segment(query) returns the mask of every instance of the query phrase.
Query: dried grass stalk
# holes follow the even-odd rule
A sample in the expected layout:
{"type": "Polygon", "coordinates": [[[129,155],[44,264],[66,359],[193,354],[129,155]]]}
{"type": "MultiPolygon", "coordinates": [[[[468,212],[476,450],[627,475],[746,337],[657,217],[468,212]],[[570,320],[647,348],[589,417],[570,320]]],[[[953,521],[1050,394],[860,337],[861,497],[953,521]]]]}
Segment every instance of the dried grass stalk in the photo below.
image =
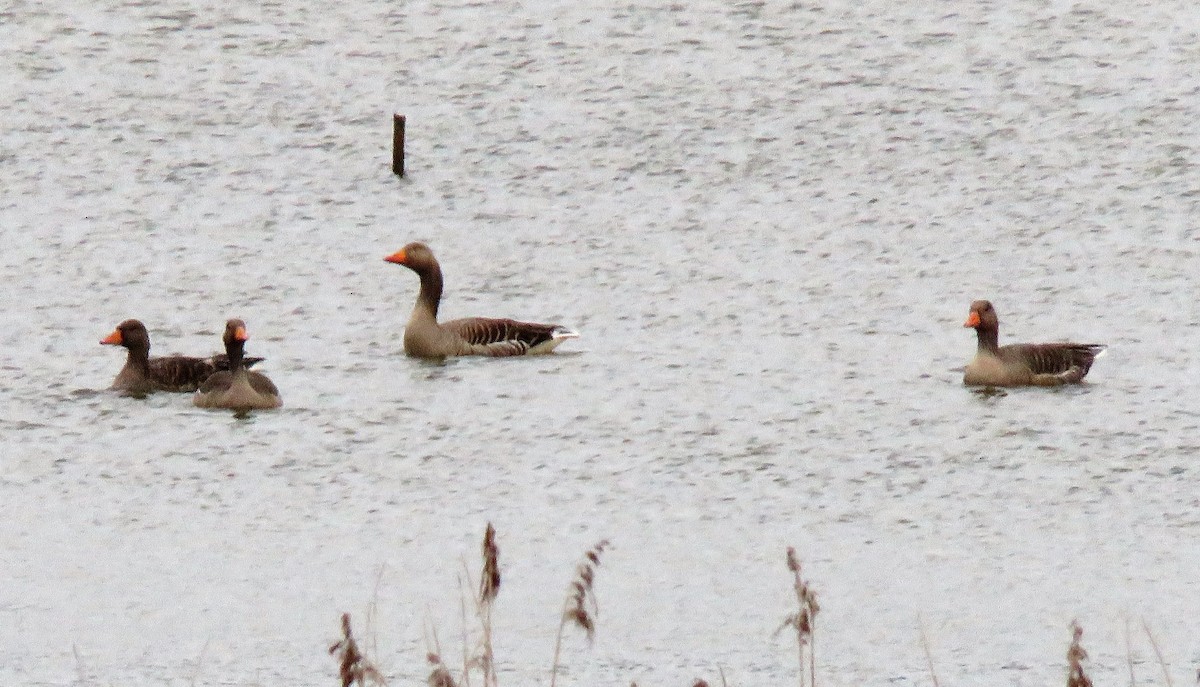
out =
{"type": "Polygon", "coordinates": [[[926,632],[922,621],[918,618],[920,636],[929,671],[931,676],[933,687],[940,687],[939,681],[934,666],[933,659],[926,632]]]}
{"type": "MultiPolygon", "coordinates": [[[[460,623],[462,647],[462,662],[461,683],[462,687],[471,687],[470,674],[472,666],[477,664],[477,660],[473,656],[470,644],[467,620],[467,586],[464,582],[464,577],[460,575],[458,579],[460,594],[460,623]]],[[[465,570],[466,580],[470,579],[469,570],[465,570]]],[[[438,645],[435,653],[441,654],[440,644],[438,645]]],[[[464,560],[464,570],[466,565],[464,560]]]]}
{"type": "Polygon", "coordinates": [[[469,687],[469,662],[466,645],[465,598],[463,602],[464,658],[464,666],[462,680],[457,682],[443,660],[441,646],[437,631],[431,620],[426,619],[425,640],[427,646],[431,647],[427,652],[426,658],[431,667],[430,673],[427,678],[427,683],[433,687],[469,687]]]}
{"type": "Polygon", "coordinates": [[[786,618],[780,627],[776,630],[776,634],[788,627],[793,627],[796,632],[800,673],[799,678],[800,687],[805,686],[805,675],[804,646],[810,646],[808,666],[811,686],[815,687],[815,668],[814,627],[815,617],[820,609],[814,593],[801,577],[801,566],[793,547],[787,547],[787,566],[794,579],[793,586],[798,605],[798,610],[786,618]]]}
{"type": "Polygon", "coordinates": [[[571,584],[565,602],[556,639],[551,674],[551,687],[555,686],[558,669],[562,638],[566,627],[572,623],[584,631],[590,644],[594,639],[595,625],[594,616],[598,615],[598,607],[594,593],[595,570],[600,564],[601,555],[610,545],[609,540],[605,539],[600,541],[585,553],[583,561],[577,566],[576,575],[571,584]]]}
{"type": "MultiPolygon", "coordinates": [[[[1158,644],[1147,622],[1143,617],[1142,625],[1154,651],[1158,662],[1163,672],[1166,687],[1173,687],[1169,670],[1166,662],[1158,644]]],[[[1200,671],[1198,671],[1197,676],[1198,683],[1200,683],[1200,671]]]]}
{"type": "Polygon", "coordinates": [[[496,676],[492,638],[492,610],[500,588],[499,553],[494,525],[488,522],[481,547],[482,569],[477,583],[466,560],[462,561],[463,571],[459,578],[462,643],[462,662],[461,673],[457,682],[445,664],[435,630],[431,628],[427,631],[426,641],[428,646],[432,637],[432,647],[427,653],[427,658],[432,667],[432,671],[428,678],[429,684],[453,687],[471,687],[471,673],[478,669],[483,675],[483,687],[498,687],[498,680],[496,676]],[[473,642],[468,623],[468,604],[473,605],[475,614],[480,623],[481,635],[477,642],[473,642]]]}
{"type": "MultiPolygon", "coordinates": [[[[697,678],[693,683],[691,687],[711,687],[710,683],[702,678],[697,678]]],[[[727,684],[723,669],[718,665],[718,670],[720,675],[722,687],[727,687],[727,684]]]]}
{"type": "Polygon", "coordinates": [[[1126,658],[1129,675],[1129,683],[1130,687],[1136,687],[1135,667],[1134,662],[1130,625],[1130,619],[1126,616],[1124,626],[1124,636],[1126,652],[1126,658]]]}
{"type": "Polygon", "coordinates": [[[1082,662],[1087,659],[1087,653],[1080,644],[1083,631],[1077,621],[1072,621],[1071,625],[1072,635],[1072,640],[1068,648],[1067,655],[1069,670],[1068,674],[1067,687],[1092,687],[1092,682],[1084,670],[1082,662]]]}
{"type": "Polygon", "coordinates": [[[349,613],[344,613],[341,617],[343,638],[329,648],[329,653],[338,655],[339,663],[339,676],[343,687],[349,687],[356,682],[361,687],[367,684],[367,680],[376,685],[386,685],[386,682],[378,669],[361,653],[351,631],[350,618],[349,613]]]}

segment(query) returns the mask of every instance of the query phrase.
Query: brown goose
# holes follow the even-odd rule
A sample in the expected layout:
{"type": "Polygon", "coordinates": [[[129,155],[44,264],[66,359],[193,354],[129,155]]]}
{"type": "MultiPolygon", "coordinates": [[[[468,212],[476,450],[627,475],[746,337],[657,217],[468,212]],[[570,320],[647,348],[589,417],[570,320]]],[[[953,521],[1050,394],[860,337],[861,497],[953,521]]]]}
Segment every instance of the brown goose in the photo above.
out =
{"type": "Polygon", "coordinates": [[[388,262],[403,265],[420,276],[420,289],[415,306],[404,331],[404,349],[409,356],[425,358],[444,358],[450,356],[480,355],[498,357],[548,353],[564,341],[579,336],[576,332],[556,324],[543,324],[504,319],[476,317],[437,322],[437,313],[443,290],[443,278],[440,266],[427,245],[413,242],[384,259],[388,262]]]}
{"type": "MultiPolygon", "coordinates": [[[[125,392],[139,394],[154,391],[186,392],[195,391],[203,381],[216,371],[229,369],[229,362],[225,353],[203,358],[177,355],[151,358],[149,354],[150,346],[148,331],[140,320],[130,319],[120,323],[110,335],[100,341],[101,344],[122,346],[128,351],[125,365],[115,378],[111,388],[125,392]]],[[[243,361],[247,367],[262,360],[262,358],[247,358],[243,361]]]]}
{"type": "Polygon", "coordinates": [[[244,343],[248,339],[244,322],[239,319],[230,319],[227,323],[223,339],[231,370],[216,372],[202,383],[192,400],[197,407],[230,409],[242,411],[253,409],[267,409],[279,407],[281,403],[279,391],[272,381],[263,374],[247,370],[243,358],[244,343]]]}
{"type": "Polygon", "coordinates": [[[1088,372],[1095,358],[1105,350],[1106,346],[1099,344],[1052,343],[1044,344],[1011,344],[1002,347],[998,345],[998,317],[991,303],[985,299],[971,303],[970,313],[963,327],[973,327],[977,333],[977,351],[975,357],[965,368],[964,384],[990,386],[1052,386],[1081,382],[1088,372]]]}

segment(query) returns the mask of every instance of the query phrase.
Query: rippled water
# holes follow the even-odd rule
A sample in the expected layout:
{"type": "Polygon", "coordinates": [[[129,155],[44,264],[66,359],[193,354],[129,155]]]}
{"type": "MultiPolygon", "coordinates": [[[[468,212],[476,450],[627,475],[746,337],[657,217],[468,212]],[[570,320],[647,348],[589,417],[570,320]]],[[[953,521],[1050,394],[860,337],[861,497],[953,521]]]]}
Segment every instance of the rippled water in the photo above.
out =
{"type": "Polygon", "coordinates": [[[497,524],[504,581],[496,613],[496,654],[503,684],[546,684],[560,606],[577,559],[599,538],[613,539],[596,580],[600,611],[595,645],[568,634],[561,684],[712,684],[777,685],[795,681],[794,646],[771,634],[791,609],[784,548],[795,545],[823,607],[816,626],[819,683],[929,685],[921,625],[940,680],[952,684],[1061,685],[1070,619],[1079,618],[1097,683],[1125,681],[1130,657],[1143,684],[1160,679],[1143,618],[1179,682],[1200,663],[1197,325],[1198,9],[1188,3],[679,3],[25,2],[0,9],[0,114],[1,436],[0,681],[6,684],[335,684],[335,665],[325,652],[346,610],[395,685],[421,682],[430,623],[449,658],[459,654],[459,579],[489,520],[497,524]],[[242,316],[286,407],[242,419],[193,408],[185,394],[128,399],[105,392],[122,355],[96,342],[127,316],[146,320],[158,353],[215,351],[226,317],[242,316]],[[412,239],[430,242],[446,269],[445,316],[493,315],[562,322],[584,333],[548,358],[431,364],[403,357],[400,335],[417,288],[415,276],[380,259],[412,239]],[[973,298],[995,301],[1007,340],[1097,340],[1111,345],[1082,388],[979,394],[958,383],[975,341],[960,325],[973,298]],[[391,112],[408,115],[408,179],[388,172],[391,112]]]}

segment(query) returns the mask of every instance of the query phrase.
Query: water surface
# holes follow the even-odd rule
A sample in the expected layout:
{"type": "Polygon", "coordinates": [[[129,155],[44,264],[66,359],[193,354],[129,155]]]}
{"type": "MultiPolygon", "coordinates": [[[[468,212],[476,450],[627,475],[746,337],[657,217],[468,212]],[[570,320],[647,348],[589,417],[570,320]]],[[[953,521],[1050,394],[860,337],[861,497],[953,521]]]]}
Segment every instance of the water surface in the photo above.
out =
{"type": "Polygon", "coordinates": [[[352,612],[374,656],[396,685],[423,681],[429,624],[457,664],[462,564],[474,568],[485,523],[498,527],[504,581],[494,621],[501,682],[545,684],[562,600],[580,554],[602,537],[614,541],[596,578],[600,609],[595,645],[569,634],[561,684],[711,684],[780,685],[795,680],[794,646],[772,633],[792,608],[784,548],[795,545],[822,605],[817,634],[818,681],[827,684],[929,684],[920,626],[944,683],[1042,685],[1063,680],[1069,621],[1080,619],[1096,682],[1125,681],[1131,655],[1141,681],[1159,679],[1143,618],[1180,681],[1200,662],[1197,440],[1196,288],[1197,10],[1189,4],[954,3],[340,3],[17,2],[0,13],[0,224],[1,326],[0,681],[12,684],[334,684],[335,664],[326,654],[342,611],[352,612]],[[213,351],[228,316],[243,317],[286,406],[243,419],[193,408],[185,394],[128,399],[102,391],[122,364],[119,352],[95,343],[127,316],[146,321],[158,353],[213,351]],[[445,316],[492,315],[566,323],[584,334],[553,356],[517,361],[460,360],[438,365],[404,358],[400,335],[418,285],[414,275],[381,259],[412,239],[430,242],[446,268],[445,316]],[[1006,340],[1098,340],[1112,347],[1080,388],[976,394],[958,383],[974,337],[960,326],[973,298],[994,300],[1006,340]],[[389,175],[391,113],[408,115],[408,179],[389,175]]]}

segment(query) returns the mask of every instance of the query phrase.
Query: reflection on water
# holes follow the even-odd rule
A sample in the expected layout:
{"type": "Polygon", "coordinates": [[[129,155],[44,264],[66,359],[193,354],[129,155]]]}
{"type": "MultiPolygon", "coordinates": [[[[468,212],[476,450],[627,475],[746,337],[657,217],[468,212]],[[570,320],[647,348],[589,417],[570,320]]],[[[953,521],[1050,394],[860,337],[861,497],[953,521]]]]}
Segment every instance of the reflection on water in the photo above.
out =
{"type": "Polygon", "coordinates": [[[595,645],[568,638],[562,684],[712,682],[771,686],[795,679],[794,646],[770,635],[791,607],[785,547],[795,546],[822,607],[816,639],[819,680],[878,685],[929,679],[918,627],[923,624],[940,678],[969,685],[1058,681],[1071,618],[1082,622],[1094,680],[1111,682],[1157,661],[1138,635],[1125,647],[1125,621],[1145,616],[1171,666],[1196,660],[1197,444],[1195,325],[1195,93],[1186,32],[1170,11],[1125,14],[1035,3],[955,7],[751,2],[664,5],[312,4],[292,1],[253,6],[37,3],[12,7],[0,24],[0,51],[11,69],[0,137],[0,266],[8,292],[0,304],[0,435],[3,439],[0,678],[5,684],[322,683],[336,679],[324,645],[337,637],[339,613],[374,614],[372,654],[398,683],[425,679],[426,618],[451,656],[460,623],[458,580],[488,520],[496,524],[504,581],[494,618],[500,679],[510,684],[544,683],[563,597],[580,553],[605,536],[614,542],[596,578],[600,608],[595,645]],[[103,391],[121,364],[96,345],[93,333],[130,316],[182,351],[209,348],[229,316],[254,320],[264,368],[288,398],[283,409],[239,418],[194,408],[187,394],[130,398],[103,391]],[[382,251],[413,239],[432,244],[447,274],[442,316],[491,315],[567,323],[584,336],[551,357],[430,363],[403,357],[401,335],[417,286],[377,260],[382,251]],[[1100,340],[1111,348],[1078,389],[970,390],[960,383],[975,337],[958,325],[969,302],[986,296],[1004,310],[1006,341],[1100,340]],[[390,114],[408,115],[408,179],[389,175],[390,114]]]}

